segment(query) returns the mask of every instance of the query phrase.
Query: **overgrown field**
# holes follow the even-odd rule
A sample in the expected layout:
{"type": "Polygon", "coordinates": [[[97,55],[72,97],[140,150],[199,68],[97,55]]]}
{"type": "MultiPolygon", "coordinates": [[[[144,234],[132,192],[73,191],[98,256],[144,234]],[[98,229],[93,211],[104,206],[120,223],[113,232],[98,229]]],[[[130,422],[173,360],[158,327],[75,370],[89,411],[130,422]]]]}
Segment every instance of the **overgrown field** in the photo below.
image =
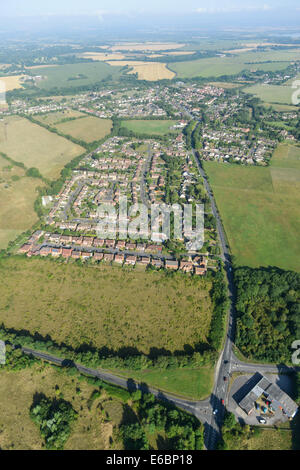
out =
{"type": "Polygon", "coordinates": [[[12,165],[9,161],[0,156],[0,249],[7,247],[8,242],[16,238],[16,236],[30,228],[37,220],[37,216],[34,210],[34,202],[37,197],[36,188],[42,185],[42,181],[23,176],[25,173],[23,169],[12,165]]]}
{"type": "Polygon", "coordinates": [[[4,153],[9,157],[16,161],[24,163],[27,168],[34,167],[38,168],[43,176],[55,179],[59,176],[61,169],[71,160],[85,151],[82,147],[73,143],[66,139],[48,131],[40,126],[35,124],[24,118],[13,116],[4,119],[0,124],[0,152],[4,153]]]}
{"type": "MultiPolygon", "coordinates": [[[[109,401],[105,391],[102,396],[93,401],[89,410],[88,404],[95,387],[84,381],[69,376],[64,372],[57,370],[50,366],[44,366],[40,363],[31,368],[18,371],[12,371],[0,370],[0,391],[2,398],[0,405],[0,447],[4,450],[38,450],[43,448],[43,441],[38,428],[30,418],[29,413],[35,393],[42,393],[54,399],[62,396],[66,400],[71,402],[73,407],[79,414],[77,419],[72,425],[71,434],[64,449],[84,450],[109,449],[114,425],[118,425],[122,419],[124,411],[122,404],[115,400],[109,401]],[[105,412],[101,411],[107,407],[115,410],[114,416],[110,412],[110,419],[105,420],[105,412]]],[[[117,448],[123,448],[115,442],[117,448]]]]}
{"type": "Polygon", "coordinates": [[[48,90],[59,89],[71,89],[86,86],[91,86],[104,80],[118,79],[120,76],[121,67],[112,67],[108,64],[103,62],[96,62],[90,63],[67,64],[60,66],[45,68],[37,68],[32,71],[35,75],[40,75],[44,78],[41,81],[37,82],[37,86],[42,89],[48,90]]]}
{"type": "Polygon", "coordinates": [[[178,121],[168,120],[125,120],[127,121],[122,121],[121,126],[126,128],[131,131],[138,134],[160,135],[164,135],[171,132],[177,131],[169,128],[175,125],[178,121]]]}
{"type": "Polygon", "coordinates": [[[211,281],[204,279],[197,279],[184,275],[170,276],[159,272],[127,271],[118,267],[93,266],[84,269],[74,264],[63,264],[48,260],[19,258],[2,259],[0,266],[1,283],[0,288],[0,301],[1,321],[8,327],[27,330],[32,333],[37,332],[44,336],[49,334],[53,340],[77,347],[86,343],[100,348],[107,347],[116,352],[124,351],[132,354],[136,351],[148,354],[153,350],[182,351],[188,346],[194,347],[200,343],[206,343],[211,323],[212,307],[210,295],[211,281]]]}
{"type": "Polygon", "coordinates": [[[69,135],[79,140],[89,143],[100,140],[111,132],[112,126],[112,121],[109,119],[102,119],[92,116],[88,116],[78,119],[72,120],[62,123],[56,124],[55,126],[58,130],[64,134],[69,135]]]}
{"type": "Polygon", "coordinates": [[[286,269],[299,271],[299,265],[300,250],[299,246],[300,214],[300,148],[291,145],[281,144],[273,156],[270,167],[248,167],[231,164],[222,164],[211,162],[205,162],[204,166],[212,186],[233,254],[238,265],[254,267],[271,265],[286,269]]]}

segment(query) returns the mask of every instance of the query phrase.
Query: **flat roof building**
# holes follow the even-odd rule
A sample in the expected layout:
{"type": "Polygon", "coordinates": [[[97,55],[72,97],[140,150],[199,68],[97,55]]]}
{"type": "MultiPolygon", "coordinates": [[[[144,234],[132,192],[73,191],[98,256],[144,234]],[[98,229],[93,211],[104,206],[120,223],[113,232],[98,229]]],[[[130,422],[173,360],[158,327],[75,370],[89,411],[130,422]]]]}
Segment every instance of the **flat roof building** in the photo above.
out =
{"type": "Polygon", "coordinates": [[[263,395],[271,404],[273,409],[277,410],[279,409],[291,419],[296,415],[298,409],[298,405],[282,390],[275,384],[270,382],[266,377],[257,373],[258,379],[257,383],[253,387],[244,397],[239,403],[239,406],[249,415],[254,409],[256,400],[263,395]]]}

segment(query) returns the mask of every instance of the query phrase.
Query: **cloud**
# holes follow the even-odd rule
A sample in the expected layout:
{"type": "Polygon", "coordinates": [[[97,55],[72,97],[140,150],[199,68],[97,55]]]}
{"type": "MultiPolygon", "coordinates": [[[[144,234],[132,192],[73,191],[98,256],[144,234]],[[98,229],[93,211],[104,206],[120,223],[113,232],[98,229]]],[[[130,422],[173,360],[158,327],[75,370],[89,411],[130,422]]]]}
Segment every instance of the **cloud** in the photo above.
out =
{"type": "Polygon", "coordinates": [[[196,12],[200,14],[208,14],[229,13],[243,12],[260,11],[269,11],[273,9],[270,5],[266,4],[263,5],[255,6],[246,5],[242,6],[230,7],[206,7],[198,8],[197,7],[196,12]]]}

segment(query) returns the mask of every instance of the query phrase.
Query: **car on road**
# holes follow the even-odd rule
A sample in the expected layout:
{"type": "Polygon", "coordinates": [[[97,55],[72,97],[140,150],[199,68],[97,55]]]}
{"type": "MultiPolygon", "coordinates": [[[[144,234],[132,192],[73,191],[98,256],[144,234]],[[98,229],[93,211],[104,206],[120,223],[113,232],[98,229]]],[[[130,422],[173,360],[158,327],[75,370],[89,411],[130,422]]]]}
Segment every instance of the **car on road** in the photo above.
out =
{"type": "Polygon", "coordinates": [[[259,417],[258,419],[259,423],[264,424],[266,424],[266,419],[262,417],[259,417]]]}
{"type": "Polygon", "coordinates": [[[223,377],[224,381],[227,381],[229,379],[225,376],[223,377]]]}

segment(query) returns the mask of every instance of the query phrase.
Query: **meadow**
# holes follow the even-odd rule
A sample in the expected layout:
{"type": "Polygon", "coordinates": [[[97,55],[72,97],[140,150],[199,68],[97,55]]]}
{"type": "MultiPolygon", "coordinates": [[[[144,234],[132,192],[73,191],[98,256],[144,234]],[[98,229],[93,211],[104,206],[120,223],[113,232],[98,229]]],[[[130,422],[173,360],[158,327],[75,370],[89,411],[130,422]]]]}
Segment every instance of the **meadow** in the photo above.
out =
{"type": "Polygon", "coordinates": [[[300,170],[299,166],[300,148],[286,144],[280,144],[271,161],[271,166],[266,168],[240,166],[232,164],[221,164],[213,162],[204,162],[204,167],[209,177],[230,244],[231,250],[236,260],[237,265],[254,267],[271,265],[290,270],[299,271],[300,267],[299,259],[300,255],[299,241],[300,199],[300,170]]]}
{"type": "Polygon", "coordinates": [[[263,101],[267,103],[274,103],[292,105],[292,95],[294,90],[289,86],[277,85],[273,85],[259,84],[261,85],[256,85],[249,87],[243,89],[244,92],[251,94],[257,97],[263,101]]]}
{"type": "Polygon", "coordinates": [[[84,268],[74,263],[58,263],[54,261],[16,257],[1,261],[0,267],[1,284],[0,289],[0,303],[1,319],[7,327],[27,330],[32,333],[37,332],[42,335],[50,335],[54,341],[61,342],[77,347],[85,343],[101,348],[106,347],[116,352],[123,348],[148,354],[154,348],[167,350],[171,352],[184,350],[186,345],[194,347],[200,343],[207,343],[211,320],[212,306],[210,297],[211,281],[204,279],[196,279],[185,275],[169,276],[160,272],[148,272],[101,265],[84,268]]]}
{"type": "Polygon", "coordinates": [[[4,119],[0,124],[0,152],[4,153],[9,157],[16,161],[21,162],[28,168],[35,167],[39,169],[42,175],[48,178],[56,179],[65,165],[77,156],[84,153],[85,149],[62,137],[50,132],[38,125],[31,122],[24,118],[13,116],[4,119]]]}
{"type": "Polygon", "coordinates": [[[44,78],[37,83],[37,86],[42,89],[48,90],[59,89],[70,89],[85,86],[91,86],[104,80],[112,79],[116,79],[120,77],[120,73],[121,67],[112,67],[108,64],[104,62],[94,62],[90,63],[66,64],[62,66],[58,66],[46,68],[38,68],[34,69],[34,75],[40,75],[44,78]]]}
{"type": "Polygon", "coordinates": [[[101,119],[97,117],[91,116],[86,116],[79,119],[72,120],[59,124],[55,124],[56,129],[63,134],[70,135],[75,138],[82,141],[89,143],[100,140],[111,132],[112,126],[112,121],[109,119],[101,119]]]}
{"type": "Polygon", "coordinates": [[[129,130],[139,134],[160,135],[164,135],[170,132],[175,132],[176,130],[169,128],[177,123],[177,121],[169,120],[125,120],[127,121],[122,121],[121,125],[129,130]]]}

